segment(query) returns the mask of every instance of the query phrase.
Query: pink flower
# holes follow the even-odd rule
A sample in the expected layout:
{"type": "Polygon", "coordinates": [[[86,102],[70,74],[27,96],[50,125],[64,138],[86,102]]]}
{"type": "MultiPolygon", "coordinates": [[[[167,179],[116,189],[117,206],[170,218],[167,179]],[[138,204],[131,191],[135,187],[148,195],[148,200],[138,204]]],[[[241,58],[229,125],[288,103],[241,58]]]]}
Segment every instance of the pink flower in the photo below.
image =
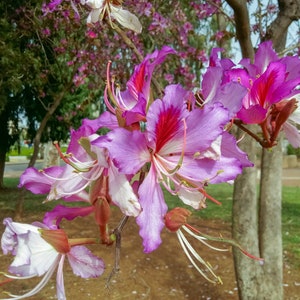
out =
{"type": "MultiPolygon", "coordinates": [[[[242,106],[239,106],[239,101],[227,101],[228,98],[221,100],[224,106],[230,109],[233,115],[231,116],[239,119],[246,124],[259,124],[262,130],[263,139],[260,143],[265,147],[271,147],[275,145],[278,134],[283,128],[290,143],[296,147],[300,147],[300,136],[295,126],[298,121],[297,117],[292,117],[297,110],[298,96],[300,93],[298,86],[300,83],[300,58],[289,56],[280,59],[272,48],[272,44],[269,40],[268,42],[261,43],[256,53],[254,63],[251,63],[249,59],[242,59],[240,63],[244,68],[237,67],[233,62],[228,59],[218,59],[217,55],[218,49],[213,50],[210,60],[210,67],[204,76],[203,81],[208,82],[203,88],[202,94],[206,104],[212,96],[221,86],[228,87],[228,84],[240,84],[249,91],[243,95],[242,106]]],[[[237,100],[239,98],[235,97],[233,99],[237,100]]]]}
{"type": "MultiPolygon", "coordinates": [[[[107,92],[109,93],[111,100],[115,106],[115,108],[111,105],[107,96],[105,98],[105,102],[112,113],[116,114],[120,126],[129,126],[140,121],[145,121],[146,110],[151,100],[150,85],[151,85],[152,75],[156,66],[163,63],[167,55],[171,54],[175,54],[175,50],[165,45],[161,50],[155,50],[153,53],[146,56],[142,63],[136,66],[132,75],[126,84],[128,88],[124,91],[120,91],[118,88],[114,93],[114,85],[108,80],[107,92]],[[125,124],[120,124],[120,123],[125,122],[125,124]]],[[[100,116],[101,120],[105,116],[100,116]]]]}
{"type": "Polygon", "coordinates": [[[62,300],[66,299],[64,287],[63,270],[64,259],[67,257],[74,274],[83,278],[89,278],[101,276],[105,268],[102,260],[95,256],[84,246],[80,246],[83,242],[72,244],[72,240],[68,240],[66,233],[60,229],[55,229],[51,230],[41,223],[35,223],[31,225],[14,222],[9,218],[5,218],[4,223],[6,227],[1,240],[1,246],[4,254],[11,254],[15,256],[13,263],[9,266],[9,272],[17,276],[6,274],[4,275],[13,279],[24,279],[36,276],[44,276],[40,283],[30,291],[22,295],[18,295],[8,294],[14,299],[21,299],[33,296],[39,292],[48,282],[57,268],[57,283],[56,287],[57,293],[57,298],[62,300]]]}
{"type": "Polygon", "coordinates": [[[165,90],[165,95],[163,99],[154,101],[149,108],[146,117],[146,125],[144,131],[128,131],[122,128],[115,129],[107,134],[107,141],[103,140],[102,146],[107,148],[110,156],[121,173],[128,174],[136,174],[149,164],[149,171],[138,190],[138,195],[142,210],[136,219],[140,227],[140,234],[144,240],[144,252],[150,252],[156,249],[161,242],[160,232],[164,226],[163,216],[166,214],[167,208],[161,187],[161,183],[171,193],[180,197],[183,202],[197,209],[201,208],[206,195],[203,187],[210,182],[216,183],[233,180],[239,174],[244,166],[252,166],[244,153],[237,149],[234,138],[223,130],[229,119],[228,111],[219,103],[206,108],[189,111],[186,106],[191,100],[192,94],[186,91],[180,85],[170,85],[165,90]]]}

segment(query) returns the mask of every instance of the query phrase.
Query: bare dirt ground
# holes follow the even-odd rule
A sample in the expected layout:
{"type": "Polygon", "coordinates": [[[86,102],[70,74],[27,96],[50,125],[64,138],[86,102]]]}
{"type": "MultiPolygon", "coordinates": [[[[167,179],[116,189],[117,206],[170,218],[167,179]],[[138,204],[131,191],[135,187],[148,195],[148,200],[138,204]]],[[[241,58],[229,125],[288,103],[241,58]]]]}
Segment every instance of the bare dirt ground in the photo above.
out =
{"type": "MultiPolygon", "coordinates": [[[[138,233],[138,229],[134,219],[130,219],[123,232],[122,239],[121,260],[120,264],[121,270],[112,278],[108,289],[105,284],[114,264],[114,246],[110,247],[95,245],[90,247],[93,253],[103,258],[106,264],[106,269],[102,277],[94,279],[84,279],[77,277],[71,272],[67,260],[64,267],[64,275],[67,298],[72,300],[95,299],[121,300],[126,299],[189,299],[193,300],[200,299],[223,300],[238,299],[238,293],[235,280],[232,255],[231,251],[225,252],[218,252],[199,245],[198,249],[204,259],[210,262],[216,272],[223,279],[223,285],[217,285],[207,282],[191,265],[181,248],[175,234],[164,230],[162,234],[163,243],[159,249],[150,254],[144,254],[138,233]]],[[[292,300],[300,299],[300,270],[293,267],[293,260],[289,253],[285,253],[284,274],[284,285],[285,299],[292,300]]],[[[69,223],[65,222],[63,226],[70,236],[77,237],[85,236],[96,237],[96,228],[92,218],[79,219],[69,223]]],[[[225,237],[230,237],[230,225],[219,221],[212,220],[208,221],[192,218],[190,223],[200,228],[203,232],[217,236],[221,233],[225,237]]],[[[29,291],[39,280],[23,280],[18,282],[11,282],[0,288],[18,294],[22,294],[29,291]]],[[[47,285],[37,296],[29,298],[36,300],[56,299],[55,282],[55,275],[47,285]]],[[[7,256],[0,254],[0,270],[5,271],[12,260],[12,256],[7,256]]],[[[41,216],[34,216],[27,212],[24,218],[24,222],[32,222],[41,219],[41,216]]],[[[112,216],[111,228],[115,227],[122,216],[116,212],[112,216]]],[[[13,212],[1,210],[0,218],[6,217],[13,212]]],[[[1,224],[0,233],[5,228],[1,224]]],[[[1,299],[6,295],[0,294],[1,299]]],[[[226,245],[220,245],[226,248],[226,245]]]]}

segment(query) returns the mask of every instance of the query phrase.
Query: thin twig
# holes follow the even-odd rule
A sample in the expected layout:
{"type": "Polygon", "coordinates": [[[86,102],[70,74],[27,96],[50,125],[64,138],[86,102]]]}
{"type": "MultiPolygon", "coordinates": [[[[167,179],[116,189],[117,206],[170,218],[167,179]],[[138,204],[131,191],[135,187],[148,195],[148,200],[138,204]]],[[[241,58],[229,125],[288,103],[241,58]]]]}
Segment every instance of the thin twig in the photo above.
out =
{"type": "Polygon", "coordinates": [[[240,120],[234,120],[234,124],[240,128],[242,130],[248,134],[257,141],[260,145],[264,147],[265,146],[265,142],[262,140],[255,134],[244,126],[242,124],[240,120]]]}
{"type": "Polygon", "coordinates": [[[106,287],[109,287],[109,284],[112,278],[120,269],[120,263],[121,243],[121,234],[123,229],[129,218],[129,216],[124,215],[118,225],[113,231],[113,233],[115,236],[116,241],[115,244],[115,259],[114,266],[111,272],[108,277],[107,281],[106,282],[106,287]]]}

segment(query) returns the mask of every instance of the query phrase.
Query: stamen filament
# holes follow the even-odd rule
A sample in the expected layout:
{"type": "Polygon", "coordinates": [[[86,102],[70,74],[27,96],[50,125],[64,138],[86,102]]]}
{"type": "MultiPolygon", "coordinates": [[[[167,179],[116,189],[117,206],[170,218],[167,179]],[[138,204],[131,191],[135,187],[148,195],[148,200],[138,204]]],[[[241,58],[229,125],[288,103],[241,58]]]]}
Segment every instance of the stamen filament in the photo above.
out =
{"type": "Polygon", "coordinates": [[[201,232],[195,228],[188,224],[186,224],[183,226],[182,227],[193,236],[196,237],[196,236],[190,231],[187,230],[190,229],[198,234],[202,236],[208,240],[222,242],[224,242],[231,245],[236,247],[244,254],[250,258],[256,260],[263,262],[265,260],[262,258],[257,257],[253,255],[252,255],[245,250],[235,241],[234,240],[221,237],[215,237],[207,235],[201,232]],[[185,227],[187,228],[184,228],[185,227]]]}
{"type": "Polygon", "coordinates": [[[181,245],[186,255],[189,259],[190,261],[199,273],[207,280],[212,283],[216,283],[217,279],[217,282],[222,283],[221,279],[214,273],[210,265],[204,261],[201,257],[190,244],[184,235],[179,229],[177,232],[176,232],[181,245]],[[199,267],[195,261],[190,254],[191,253],[197,261],[207,268],[208,272],[209,271],[216,280],[209,278],[199,267]]]}

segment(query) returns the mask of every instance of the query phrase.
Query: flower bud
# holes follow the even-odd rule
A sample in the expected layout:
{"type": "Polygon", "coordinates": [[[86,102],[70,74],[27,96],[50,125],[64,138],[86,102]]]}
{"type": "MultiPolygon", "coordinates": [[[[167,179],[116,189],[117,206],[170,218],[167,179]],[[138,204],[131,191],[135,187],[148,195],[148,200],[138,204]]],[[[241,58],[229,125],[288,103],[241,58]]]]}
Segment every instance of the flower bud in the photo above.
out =
{"type": "Polygon", "coordinates": [[[180,229],[181,226],[187,223],[187,219],[191,214],[191,212],[185,208],[177,207],[169,211],[165,216],[165,225],[171,232],[175,232],[180,229]]]}

